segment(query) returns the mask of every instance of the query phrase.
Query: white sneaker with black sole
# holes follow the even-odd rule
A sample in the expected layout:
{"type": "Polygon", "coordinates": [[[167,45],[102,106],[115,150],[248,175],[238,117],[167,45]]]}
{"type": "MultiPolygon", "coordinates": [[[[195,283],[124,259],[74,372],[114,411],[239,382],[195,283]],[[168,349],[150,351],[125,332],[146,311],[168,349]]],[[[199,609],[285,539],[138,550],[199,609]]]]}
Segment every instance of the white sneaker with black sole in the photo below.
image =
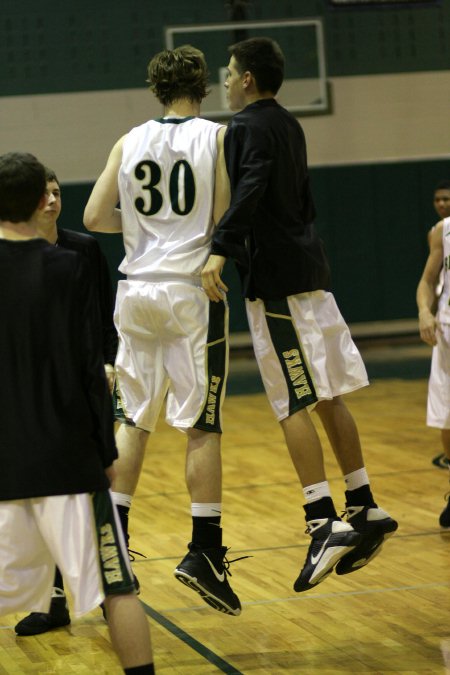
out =
{"type": "Polygon", "coordinates": [[[360,540],[360,535],[348,524],[337,518],[323,518],[307,521],[307,531],[312,538],[304,566],[294,584],[294,591],[299,592],[309,590],[325,579],[333,570],[335,566],[341,558],[355,548],[360,540]]]}

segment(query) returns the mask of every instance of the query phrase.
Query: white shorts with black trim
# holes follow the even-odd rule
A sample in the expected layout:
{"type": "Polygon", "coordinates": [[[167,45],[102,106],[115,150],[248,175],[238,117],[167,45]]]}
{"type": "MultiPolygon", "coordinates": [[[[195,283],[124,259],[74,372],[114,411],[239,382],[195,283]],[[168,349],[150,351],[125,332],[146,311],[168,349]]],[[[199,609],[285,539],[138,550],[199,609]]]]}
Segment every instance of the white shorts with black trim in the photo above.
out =
{"type": "Polygon", "coordinates": [[[280,300],[272,301],[266,300],[246,301],[247,314],[255,352],[261,375],[269,401],[278,420],[283,420],[298,410],[314,405],[321,400],[331,399],[369,385],[366,369],[360,355],[353,341],[348,327],[343,318],[331,293],[320,290],[296,295],[280,300]]]}
{"type": "Polygon", "coordinates": [[[0,557],[2,568],[0,579],[0,615],[19,612],[48,612],[50,604],[56,564],[61,571],[65,585],[72,597],[74,615],[78,617],[100,605],[106,595],[131,593],[135,590],[133,576],[119,520],[109,492],[104,491],[91,494],[62,495],[0,502],[0,557]]]}
{"type": "Polygon", "coordinates": [[[115,413],[118,420],[148,431],[153,432],[166,396],[166,422],[181,430],[192,428],[221,433],[221,411],[228,371],[228,306],[226,300],[218,303],[210,302],[202,287],[182,281],[151,282],[139,280],[119,281],[116,302],[115,321],[119,336],[119,346],[116,361],[116,382],[114,394],[115,413]]]}
{"type": "Polygon", "coordinates": [[[441,324],[440,329],[436,332],[437,338],[437,345],[433,347],[432,353],[431,366],[428,388],[427,415],[427,425],[431,427],[442,429],[450,429],[450,324],[441,324]]]}

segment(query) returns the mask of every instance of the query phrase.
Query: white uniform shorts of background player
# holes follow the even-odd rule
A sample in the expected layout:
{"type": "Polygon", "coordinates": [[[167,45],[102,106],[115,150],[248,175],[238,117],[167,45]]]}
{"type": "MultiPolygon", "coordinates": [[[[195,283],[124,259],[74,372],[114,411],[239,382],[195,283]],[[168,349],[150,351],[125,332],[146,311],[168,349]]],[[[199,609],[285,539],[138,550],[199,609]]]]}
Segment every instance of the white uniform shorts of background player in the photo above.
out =
{"type": "Polygon", "coordinates": [[[319,400],[329,400],[368,385],[367,373],[361,357],[353,341],[348,327],[342,317],[332,294],[321,290],[290,296],[280,300],[266,300],[246,301],[247,314],[255,352],[267,396],[278,421],[285,419],[297,411],[307,407],[311,409],[319,400]]]}
{"type": "Polygon", "coordinates": [[[443,252],[443,288],[439,299],[437,317],[439,327],[436,332],[437,344],[433,347],[429,382],[428,387],[427,416],[427,425],[439,429],[450,429],[450,305],[450,285],[449,278],[450,256],[450,217],[444,219],[442,232],[443,252]]]}
{"type": "Polygon", "coordinates": [[[107,595],[127,594],[135,590],[134,580],[120,524],[108,490],[90,494],[86,493],[4,501],[0,501],[0,556],[2,567],[0,578],[0,615],[21,612],[49,612],[56,564],[61,571],[72,597],[74,615],[78,617],[98,607],[107,595]]]}
{"type": "Polygon", "coordinates": [[[120,342],[116,361],[115,414],[118,419],[150,432],[154,430],[164,400],[167,395],[166,422],[182,430],[193,428],[214,432],[221,432],[221,410],[228,368],[228,310],[226,301],[212,304],[201,287],[201,271],[208,257],[214,224],[212,217],[213,210],[218,124],[195,117],[167,118],[150,121],[131,130],[124,140],[121,166],[119,172],[119,187],[125,257],[119,269],[128,277],[118,284],[115,319],[120,342]]]}

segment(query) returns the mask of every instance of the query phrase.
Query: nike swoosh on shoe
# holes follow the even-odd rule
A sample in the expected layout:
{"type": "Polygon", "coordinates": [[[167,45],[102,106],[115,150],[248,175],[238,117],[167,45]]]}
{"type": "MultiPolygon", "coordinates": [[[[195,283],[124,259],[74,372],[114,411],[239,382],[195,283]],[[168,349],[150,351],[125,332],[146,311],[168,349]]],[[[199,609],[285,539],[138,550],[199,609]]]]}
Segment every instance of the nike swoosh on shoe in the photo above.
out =
{"type": "Polygon", "coordinates": [[[220,575],[217,571],[214,565],[205,553],[203,553],[204,558],[206,559],[210,566],[216,578],[219,582],[223,583],[225,579],[225,572],[222,572],[220,575]]]}
{"type": "Polygon", "coordinates": [[[321,548],[316,556],[311,555],[311,562],[315,565],[320,559],[322,555],[331,536],[331,533],[326,539],[322,545],[321,548]]]}

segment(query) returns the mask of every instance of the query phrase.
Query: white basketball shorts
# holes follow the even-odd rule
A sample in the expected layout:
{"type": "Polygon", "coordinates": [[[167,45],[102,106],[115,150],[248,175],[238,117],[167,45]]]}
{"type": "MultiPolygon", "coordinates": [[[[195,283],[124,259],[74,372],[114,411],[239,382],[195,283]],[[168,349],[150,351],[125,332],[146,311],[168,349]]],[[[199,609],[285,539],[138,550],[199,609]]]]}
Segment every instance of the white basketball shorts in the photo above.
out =
{"type": "Polygon", "coordinates": [[[287,297],[281,300],[266,300],[246,301],[247,314],[255,352],[261,375],[269,401],[278,420],[283,420],[298,410],[315,405],[318,401],[342,395],[368,385],[367,373],[361,357],[351,337],[349,329],[342,317],[332,293],[320,290],[287,297]]]}
{"type": "Polygon", "coordinates": [[[50,604],[56,564],[61,570],[65,585],[72,595],[74,616],[79,616],[99,606],[106,595],[134,592],[134,579],[117,514],[108,491],[91,494],[62,495],[0,502],[0,558],[2,562],[2,572],[0,576],[0,615],[19,612],[48,612],[50,604]]]}
{"type": "Polygon", "coordinates": [[[166,394],[166,423],[182,430],[192,428],[221,433],[221,411],[228,370],[228,307],[226,301],[215,303],[210,301],[201,287],[182,281],[151,282],[138,280],[119,281],[116,302],[115,321],[119,336],[119,347],[116,361],[115,412],[118,420],[148,431],[153,432],[166,394]]]}
{"type": "Polygon", "coordinates": [[[441,324],[441,330],[437,332],[437,345],[433,347],[430,373],[428,389],[427,414],[427,425],[431,427],[442,429],[450,429],[450,324],[441,324]]]}

